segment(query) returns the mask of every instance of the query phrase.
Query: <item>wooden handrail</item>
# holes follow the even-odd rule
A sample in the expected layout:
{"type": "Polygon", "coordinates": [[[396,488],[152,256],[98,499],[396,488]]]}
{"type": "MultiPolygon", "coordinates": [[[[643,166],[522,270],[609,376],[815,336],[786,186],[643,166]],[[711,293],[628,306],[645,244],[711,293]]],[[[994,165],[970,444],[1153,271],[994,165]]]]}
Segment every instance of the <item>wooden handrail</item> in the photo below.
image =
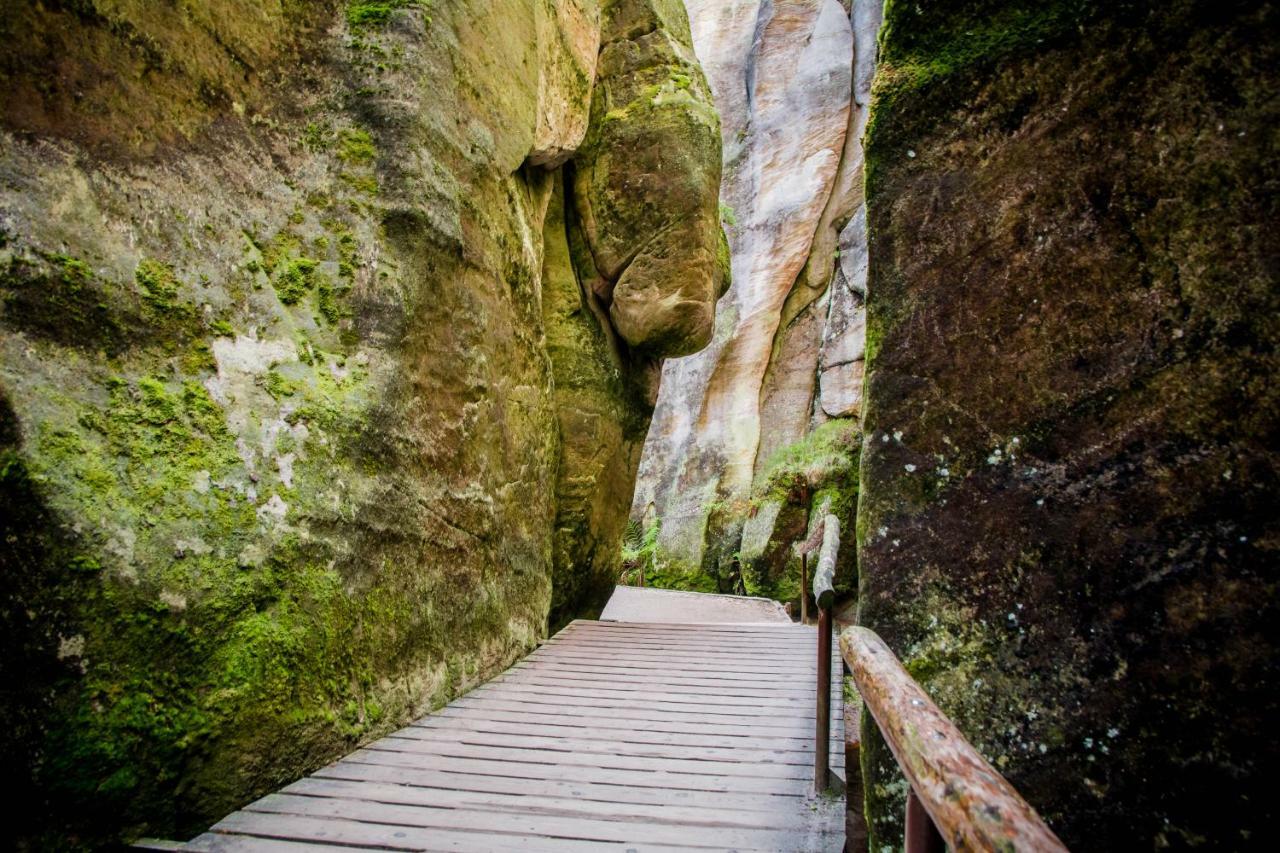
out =
{"type": "Polygon", "coordinates": [[[814,573],[813,586],[814,597],[820,609],[829,608],[834,600],[834,590],[833,585],[836,559],[839,547],[840,525],[838,518],[831,514],[826,514],[822,524],[823,530],[822,545],[817,566],[814,573]]]}
{"type": "Polygon", "coordinates": [[[928,822],[953,851],[1067,851],[1065,847],[1034,810],[976,750],[914,680],[879,636],[863,626],[847,628],[840,638],[841,655],[851,671],[860,696],[871,713],[909,783],[911,794],[908,810],[907,851],[930,849],[928,822]],[[921,807],[930,821],[922,821],[921,807]]]}

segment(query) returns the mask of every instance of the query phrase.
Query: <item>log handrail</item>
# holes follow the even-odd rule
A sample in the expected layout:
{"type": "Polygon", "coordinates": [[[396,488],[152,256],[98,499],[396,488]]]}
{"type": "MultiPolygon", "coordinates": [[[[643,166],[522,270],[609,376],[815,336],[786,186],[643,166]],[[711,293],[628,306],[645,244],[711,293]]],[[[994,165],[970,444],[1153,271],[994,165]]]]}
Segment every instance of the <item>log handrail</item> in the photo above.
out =
{"type": "Polygon", "coordinates": [[[977,751],[915,681],[881,638],[868,628],[857,626],[846,629],[840,639],[841,654],[851,672],[862,701],[870,712],[909,783],[907,850],[940,849],[928,839],[935,832],[955,851],[1067,851],[1063,844],[1012,786],[977,751]],[[922,820],[921,808],[929,820],[922,820]]]}

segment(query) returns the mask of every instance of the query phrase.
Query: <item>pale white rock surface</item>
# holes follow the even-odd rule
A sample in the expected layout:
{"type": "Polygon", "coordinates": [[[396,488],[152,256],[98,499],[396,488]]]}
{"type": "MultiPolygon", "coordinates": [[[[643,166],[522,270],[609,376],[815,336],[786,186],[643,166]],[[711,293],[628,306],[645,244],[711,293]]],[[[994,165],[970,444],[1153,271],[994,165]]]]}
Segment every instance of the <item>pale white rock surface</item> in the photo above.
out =
{"type": "MultiPolygon", "coordinates": [[[[734,539],[718,553],[737,552],[742,529],[716,530],[715,509],[742,505],[769,456],[831,417],[856,417],[860,409],[865,338],[866,238],[861,147],[882,10],[879,0],[855,0],[851,7],[834,0],[685,0],[695,47],[721,115],[725,174],[721,192],[731,249],[732,285],[719,304],[713,341],[703,352],[665,362],[658,402],[641,465],[631,517],[639,521],[661,519],[660,548],[669,559],[693,568],[702,564],[713,539],[734,539]]],[[[755,535],[766,524],[747,522],[755,535]]]]}

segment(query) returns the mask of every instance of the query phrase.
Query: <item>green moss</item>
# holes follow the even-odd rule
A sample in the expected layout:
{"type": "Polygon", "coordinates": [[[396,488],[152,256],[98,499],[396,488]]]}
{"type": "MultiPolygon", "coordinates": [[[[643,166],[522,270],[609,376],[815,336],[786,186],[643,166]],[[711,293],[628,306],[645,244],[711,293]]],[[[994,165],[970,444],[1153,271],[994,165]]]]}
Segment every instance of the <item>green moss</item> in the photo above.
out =
{"type": "Polygon", "coordinates": [[[327,277],[321,275],[317,290],[317,309],[322,317],[331,325],[336,324],[347,313],[337,300],[351,288],[345,284],[338,285],[334,283],[327,277]]]}
{"type": "Polygon", "coordinates": [[[755,500],[792,500],[798,493],[808,495],[827,489],[838,491],[844,480],[852,478],[853,483],[844,485],[845,490],[852,488],[856,498],[856,477],[861,444],[861,434],[858,422],[850,419],[834,419],[820,426],[800,441],[781,448],[773,454],[758,471],[752,493],[755,500]]]}
{"type": "Polygon", "coordinates": [[[273,284],[281,302],[286,305],[296,304],[315,287],[315,273],[318,262],[309,258],[297,257],[286,260],[279,264],[276,274],[273,279],[273,284]]]}
{"type": "Polygon", "coordinates": [[[296,385],[275,370],[270,370],[266,375],[263,381],[265,389],[273,398],[278,400],[283,397],[293,396],[296,391],[296,385]]]}
{"type": "Polygon", "coordinates": [[[377,153],[371,136],[364,129],[345,129],[339,133],[338,140],[339,144],[337,155],[341,161],[351,164],[368,165],[376,159],[377,153]]]}
{"type": "Polygon", "coordinates": [[[721,223],[732,227],[737,225],[736,215],[733,207],[720,201],[718,208],[719,216],[721,223]]]}
{"type": "Polygon", "coordinates": [[[346,9],[346,19],[351,28],[357,31],[373,27],[379,27],[386,24],[395,10],[404,9],[420,8],[425,5],[421,0],[349,0],[346,9]]]}
{"type": "Polygon", "coordinates": [[[314,153],[321,153],[328,150],[332,143],[333,133],[332,129],[327,122],[310,122],[305,127],[302,136],[302,144],[308,150],[314,153]]]}
{"type": "Polygon", "coordinates": [[[181,285],[170,266],[152,259],[145,259],[138,264],[135,273],[135,281],[140,288],[142,301],[158,316],[178,310],[177,294],[181,285]]]}
{"type": "Polygon", "coordinates": [[[353,190],[361,194],[373,196],[378,194],[379,186],[376,177],[372,175],[361,175],[349,172],[343,172],[339,174],[339,179],[345,184],[353,190]]]}

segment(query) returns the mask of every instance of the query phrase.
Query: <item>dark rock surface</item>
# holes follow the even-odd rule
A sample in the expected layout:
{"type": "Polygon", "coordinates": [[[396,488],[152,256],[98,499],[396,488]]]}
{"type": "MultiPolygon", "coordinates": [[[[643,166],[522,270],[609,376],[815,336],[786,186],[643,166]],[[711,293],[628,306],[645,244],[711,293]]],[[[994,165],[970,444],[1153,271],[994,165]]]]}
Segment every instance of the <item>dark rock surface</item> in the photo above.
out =
{"type": "MultiPolygon", "coordinates": [[[[1245,849],[1273,833],[1275,808],[1261,790],[1276,768],[1280,624],[1276,593],[1280,484],[1280,286],[1277,10],[1269,2],[1033,3],[992,1],[889,4],[868,144],[870,267],[865,437],[859,517],[860,621],[879,632],[946,711],[1075,850],[1245,849]]],[[[873,850],[897,842],[902,791],[882,750],[871,762],[873,850]]]]}

